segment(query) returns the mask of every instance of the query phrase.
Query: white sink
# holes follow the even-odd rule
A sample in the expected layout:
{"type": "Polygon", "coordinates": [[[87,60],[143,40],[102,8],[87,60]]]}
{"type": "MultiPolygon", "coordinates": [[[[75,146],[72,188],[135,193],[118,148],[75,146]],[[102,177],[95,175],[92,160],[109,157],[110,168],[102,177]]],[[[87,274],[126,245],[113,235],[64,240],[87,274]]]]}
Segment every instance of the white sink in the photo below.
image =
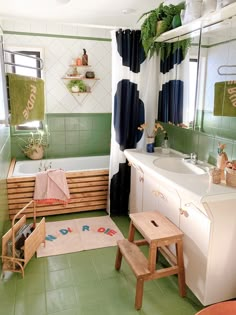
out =
{"type": "Polygon", "coordinates": [[[153,161],[154,165],[157,167],[168,171],[171,172],[183,174],[194,174],[199,175],[206,174],[207,172],[207,168],[202,165],[196,164],[196,165],[191,163],[191,161],[183,159],[184,158],[174,157],[164,157],[162,158],[158,158],[153,161]]]}

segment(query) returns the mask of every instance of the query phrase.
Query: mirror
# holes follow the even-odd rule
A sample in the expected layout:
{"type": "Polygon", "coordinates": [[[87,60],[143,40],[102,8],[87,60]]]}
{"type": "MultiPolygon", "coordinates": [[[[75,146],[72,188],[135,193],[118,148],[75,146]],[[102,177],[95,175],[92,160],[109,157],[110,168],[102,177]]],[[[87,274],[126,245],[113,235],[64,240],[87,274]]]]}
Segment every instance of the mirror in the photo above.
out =
{"type": "Polygon", "coordinates": [[[236,135],[236,17],[234,17],[204,28],[203,27],[202,32],[200,49],[199,68],[196,106],[197,106],[195,125],[195,129],[208,134],[231,139],[235,139],[236,135]]]}
{"type": "Polygon", "coordinates": [[[165,51],[163,55],[163,47],[161,53],[161,60],[159,84],[158,117],[158,121],[165,122],[165,123],[169,122],[175,125],[187,128],[193,128],[195,117],[196,100],[195,97],[196,93],[197,75],[199,51],[200,39],[200,29],[182,36],[176,37],[163,43],[168,43],[168,45],[164,46],[165,51]]]}

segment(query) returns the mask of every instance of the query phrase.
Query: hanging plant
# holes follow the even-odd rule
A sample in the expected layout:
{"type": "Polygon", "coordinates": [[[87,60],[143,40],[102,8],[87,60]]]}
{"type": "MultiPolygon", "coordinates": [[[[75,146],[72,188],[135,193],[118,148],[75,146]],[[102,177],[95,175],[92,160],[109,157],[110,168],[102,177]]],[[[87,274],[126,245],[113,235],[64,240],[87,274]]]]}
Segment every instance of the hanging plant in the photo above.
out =
{"type": "MultiPolygon", "coordinates": [[[[185,3],[183,2],[177,5],[170,5],[168,6],[161,3],[159,7],[143,14],[139,20],[143,18],[144,16],[148,15],[141,26],[141,37],[142,43],[146,56],[150,53],[150,59],[154,53],[159,54],[161,48],[166,48],[168,45],[168,43],[162,42],[158,42],[157,39],[161,34],[172,29],[176,27],[181,26],[180,13],[185,7],[185,3]]],[[[187,50],[191,43],[189,39],[178,42],[178,47],[183,47],[183,51],[185,54],[187,50]]]]}

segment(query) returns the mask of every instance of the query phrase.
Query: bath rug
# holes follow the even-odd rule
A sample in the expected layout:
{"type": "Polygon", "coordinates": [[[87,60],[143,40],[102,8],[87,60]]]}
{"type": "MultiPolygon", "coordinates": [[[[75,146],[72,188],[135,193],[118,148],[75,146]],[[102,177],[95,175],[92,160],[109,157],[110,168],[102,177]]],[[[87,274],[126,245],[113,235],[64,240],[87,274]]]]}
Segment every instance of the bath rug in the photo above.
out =
{"type": "Polygon", "coordinates": [[[117,246],[117,241],[125,238],[113,221],[109,216],[102,216],[100,217],[94,217],[52,222],[46,222],[46,247],[42,243],[37,251],[37,257],[43,257],[64,254],[81,251],[94,249],[113,246],[117,246]]]}

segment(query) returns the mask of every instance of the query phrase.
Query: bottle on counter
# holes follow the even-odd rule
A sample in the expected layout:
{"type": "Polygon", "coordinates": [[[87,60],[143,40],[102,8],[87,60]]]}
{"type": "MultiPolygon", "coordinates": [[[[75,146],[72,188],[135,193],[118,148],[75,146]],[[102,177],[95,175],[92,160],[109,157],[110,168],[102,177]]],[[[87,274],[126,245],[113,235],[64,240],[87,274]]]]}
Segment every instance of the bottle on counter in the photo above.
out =
{"type": "Polygon", "coordinates": [[[162,153],[164,154],[168,154],[170,153],[170,149],[169,145],[168,136],[167,132],[165,132],[164,139],[162,145],[162,153]]]}

